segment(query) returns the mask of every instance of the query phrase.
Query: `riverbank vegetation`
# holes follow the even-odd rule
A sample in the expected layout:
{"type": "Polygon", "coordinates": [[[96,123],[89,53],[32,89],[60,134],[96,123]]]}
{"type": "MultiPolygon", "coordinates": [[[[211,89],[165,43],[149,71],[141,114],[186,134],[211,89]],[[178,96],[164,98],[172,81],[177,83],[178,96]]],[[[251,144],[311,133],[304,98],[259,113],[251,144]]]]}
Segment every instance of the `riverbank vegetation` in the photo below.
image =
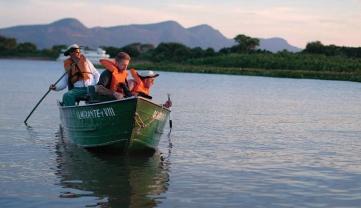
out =
{"type": "MultiPolygon", "coordinates": [[[[121,48],[113,47],[103,47],[112,58],[120,51],[124,51],[130,54],[132,58],[132,67],[155,70],[183,72],[208,73],[246,75],[279,77],[300,78],[307,78],[354,81],[361,82],[361,47],[343,47],[332,45],[324,45],[318,41],[308,43],[304,50],[296,53],[292,53],[287,51],[282,51],[275,53],[258,49],[259,39],[246,36],[247,35],[239,35],[234,38],[236,45],[216,51],[211,48],[203,49],[199,47],[193,48],[188,47],[179,43],[161,43],[156,47],[150,44],[134,43],[121,48]]],[[[0,57],[41,57],[51,59],[55,59],[59,54],[62,49],[66,47],[65,45],[54,46],[50,49],[46,49],[38,50],[34,44],[30,43],[17,43],[15,39],[2,37],[0,35],[0,57]]]]}
{"type": "Polygon", "coordinates": [[[17,43],[17,40],[14,38],[8,38],[0,35],[0,58],[27,58],[46,59],[53,60],[51,59],[56,59],[58,57],[61,50],[62,49],[66,47],[65,45],[56,45],[49,49],[43,49],[39,50],[35,44],[28,42],[21,43],[17,43]]]}
{"type": "Polygon", "coordinates": [[[330,46],[325,46],[318,41],[308,43],[306,47],[303,51],[296,53],[292,53],[287,51],[283,51],[276,53],[257,49],[260,40],[243,35],[238,35],[235,39],[238,44],[229,48],[224,48],[217,52],[210,48],[206,49],[196,48],[189,48],[181,44],[175,43],[161,43],[156,48],[145,51],[136,50],[143,44],[136,44],[114,51],[127,51],[135,60],[132,65],[137,68],[151,69],[156,70],[186,72],[211,73],[262,76],[300,78],[307,78],[337,80],[344,80],[361,82],[361,48],[340,47],[332,45],[330,46]]]}

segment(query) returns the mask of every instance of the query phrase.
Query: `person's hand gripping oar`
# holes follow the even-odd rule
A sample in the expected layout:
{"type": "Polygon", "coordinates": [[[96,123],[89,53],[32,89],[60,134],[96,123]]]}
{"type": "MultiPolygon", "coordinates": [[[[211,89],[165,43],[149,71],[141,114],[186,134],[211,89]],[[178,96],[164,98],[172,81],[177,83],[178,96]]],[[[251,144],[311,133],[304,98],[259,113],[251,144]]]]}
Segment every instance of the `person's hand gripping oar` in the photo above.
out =
{"type": "Polygon", "coordinates": [[[50,86],[48,90],[38,102],[27,117],[26,118],[24,121],[24,124],[27,125],[27,121],[35,110],[43,100],[55,86],[67,73],[66,71],[55,83],[50,86]]]}

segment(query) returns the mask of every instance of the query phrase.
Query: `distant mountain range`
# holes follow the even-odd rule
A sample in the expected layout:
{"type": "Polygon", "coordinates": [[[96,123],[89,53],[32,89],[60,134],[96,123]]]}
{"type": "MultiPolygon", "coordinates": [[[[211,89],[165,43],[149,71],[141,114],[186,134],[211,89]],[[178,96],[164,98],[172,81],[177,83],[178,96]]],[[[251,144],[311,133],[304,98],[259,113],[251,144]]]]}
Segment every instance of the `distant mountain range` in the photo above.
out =
{"type": "MultiPolygon", "coordinates": [[[[39,48],[50,48],[54,45],[59,45],[63,44],[67,45],[75,43],[93,48],[101,46],[105,46],[122,47],[134,42],[147,43],[157,45],[162,42],[176,42],[181,43],[189,47],[213,48],[218,50],[225,47],[229,47],[235,44],[235,40],[226,38],[222,33],[208,25],[205,24],[187,28],[174,21],[168,21],[152,24],[140,24],[124,25],[109,27],[98,27],[88,28],[75,18],[65,18],[49,24],[39,25],[16,26],[7,28],[0,29],[0,35],[8,37],[16,38],[18,42],[29,42],[33,43],[39,48]]],[[[283,38],[270,38],[268,39],[260,39],[260,48],[275,52],[285,50],[296,52],[302,50],[289,44],[283,38]]]]}

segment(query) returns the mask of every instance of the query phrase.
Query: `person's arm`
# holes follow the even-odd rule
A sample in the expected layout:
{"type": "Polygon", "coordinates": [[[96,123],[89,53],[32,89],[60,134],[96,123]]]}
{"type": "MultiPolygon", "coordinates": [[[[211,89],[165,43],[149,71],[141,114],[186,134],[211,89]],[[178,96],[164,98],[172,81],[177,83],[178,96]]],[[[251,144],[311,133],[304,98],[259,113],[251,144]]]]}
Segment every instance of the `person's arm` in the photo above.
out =
{"type": "Polygon", "coordinates": [[[64,60],[63,65],[64,63],[64,68],[67,72],[68,71],[71,69],[72,65],[74,65],[75,64],[71,58],[66,58],[68,59],[64,60]]]}
{"type": "Polygon", "coordinates": [[[115,92],[107,88],[102,85],[96,85],[95,88],[95,92],[99,94],[100,95],[111,96],[112,98],[112,96],[117,99],[119,99],[123,98],[123,95],[121,93],[115,92]]]}
{"type": "Polygon", "coordinates": [[[99,95],[103,95],[113,97],[116,99],[122,99],[124,97],[122,93],[114,92],[115,91],[108,89],[110,88],[107,88],[100,84],[97,84],[95,87],[95,92],[99,94],[99,95]]]}
{"type": "Polygon", "coordinates": [[[104,70],[101,74],[98,82],[96,85],[101,85],[107,88],[110,88],[111,81],[112,77],[112,75],[108,70],[104,70]]]}
{"type": "Polygon", "coordinates": [[[100,95],[104,95],[114,97],[117,99],[121,99],[123,97],[120,97],[120,93],[114,92],[114,91],[109,89],[110,87],[112,76],[111,72],[107,71],[109,70],[104,70],[101,74],[98,82],[95,87],[95,91],[100,95]]]}
{"type": "Polygon", "coordinates": [[[56,85],[52,84],[50,85],[49,89],[51,90],[60,91],[67,87],[68,83],[68,74],[66,74],[56,85]]]}

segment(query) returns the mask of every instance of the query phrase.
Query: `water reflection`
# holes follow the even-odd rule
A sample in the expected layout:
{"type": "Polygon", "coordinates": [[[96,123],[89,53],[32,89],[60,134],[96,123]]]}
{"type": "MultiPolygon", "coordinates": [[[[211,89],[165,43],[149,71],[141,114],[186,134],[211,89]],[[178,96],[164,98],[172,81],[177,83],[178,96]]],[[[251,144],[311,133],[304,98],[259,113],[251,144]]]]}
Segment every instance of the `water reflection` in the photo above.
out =
{"type": "Polygon", "coordinates": [[[60,193],[60,198],[70,198],[87,197],[92,196],[97,198],[96,204],[87,204],[84,206],[105,207],[153,207],[160,203],[163,194],[167,191],[169,183],[169,162],[166,160],[163,161],[160,153],[156,152],[153,156],[136,156],[109,155],[90,152],[78,147],[74,144],[64,143],[60,136],[56,145],[56,157],[57,169],[56,173],[60,178],[60,185],[68,191],[60,193]]]}

